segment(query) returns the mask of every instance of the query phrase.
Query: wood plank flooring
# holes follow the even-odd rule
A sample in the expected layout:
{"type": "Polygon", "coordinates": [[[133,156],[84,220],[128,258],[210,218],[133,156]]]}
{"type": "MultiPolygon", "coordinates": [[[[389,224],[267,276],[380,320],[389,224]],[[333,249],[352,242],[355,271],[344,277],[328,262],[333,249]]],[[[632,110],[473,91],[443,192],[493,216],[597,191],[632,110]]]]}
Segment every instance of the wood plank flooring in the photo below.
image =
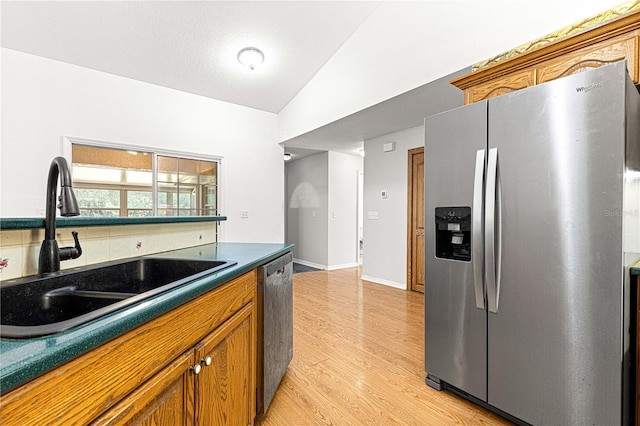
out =
{"type": "Polygon", "coordinates": [[[505,425],[509,422],[447,391],[439,392],[425,386],[424,358],[423,295],[360,280],[359,267],[338,270],[311,272],[294,275],[294,357],[266,415],[260,416],[256,423],[261,426],[294,425],[505,425]]]}

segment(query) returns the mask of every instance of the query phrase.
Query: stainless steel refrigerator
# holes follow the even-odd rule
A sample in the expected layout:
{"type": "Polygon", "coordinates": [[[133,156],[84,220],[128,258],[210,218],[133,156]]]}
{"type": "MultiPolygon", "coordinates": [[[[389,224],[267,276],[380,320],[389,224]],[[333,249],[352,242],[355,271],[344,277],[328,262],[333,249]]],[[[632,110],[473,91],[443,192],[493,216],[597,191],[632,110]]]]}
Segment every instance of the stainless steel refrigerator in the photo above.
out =
{"type": "Polygon", "coordinates": [[[636,383],[631,364],[635,342],[631,335],[629,266],[640,257],[640,96],[628,76],[623,61],[425,118],[425,228],[426,237],[425,290],[425,366],[428,384],[437,389],[449,389],[515,421],[544,425],[604,425],[629,423],[634,408],[632,384],[636,383]]]}

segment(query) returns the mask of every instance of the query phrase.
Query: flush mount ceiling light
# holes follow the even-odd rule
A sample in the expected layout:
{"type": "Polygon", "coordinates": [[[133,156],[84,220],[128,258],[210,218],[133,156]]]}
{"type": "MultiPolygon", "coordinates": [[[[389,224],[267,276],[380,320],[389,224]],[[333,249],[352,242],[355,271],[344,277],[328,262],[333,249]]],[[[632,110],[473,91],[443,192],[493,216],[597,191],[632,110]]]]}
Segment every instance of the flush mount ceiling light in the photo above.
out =
{"type": "Polygon", "coordinates": [[[239,51],[237,56],[238,60],[241,64],[246,66],[253,70],[257,66],[263,63],[264,59],[264,55],[262,51],[254,47],[248,47],[239,51]]]}
{"type": "Polygon", "coordinates": [[[292,157],[293,156],[289,153],[284,153],[284,161],[289,161],[292,157]]]}

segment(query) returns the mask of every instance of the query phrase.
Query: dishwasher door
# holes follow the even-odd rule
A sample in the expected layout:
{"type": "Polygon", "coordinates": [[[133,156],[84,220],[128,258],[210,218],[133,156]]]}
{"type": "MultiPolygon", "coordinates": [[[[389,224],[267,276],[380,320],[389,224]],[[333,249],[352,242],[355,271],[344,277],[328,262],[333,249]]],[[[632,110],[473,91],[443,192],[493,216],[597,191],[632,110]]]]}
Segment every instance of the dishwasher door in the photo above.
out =
{"type": "Polygon", "coordinates": [[[258,268],[258,317],[262,319],[262,326],[258,328],[258,368],[257,405],[258,413],[265,413],[269,406],[293,355],[293,297],[292,280],[293,270],[292,253],[290,252],[258,268]]]}

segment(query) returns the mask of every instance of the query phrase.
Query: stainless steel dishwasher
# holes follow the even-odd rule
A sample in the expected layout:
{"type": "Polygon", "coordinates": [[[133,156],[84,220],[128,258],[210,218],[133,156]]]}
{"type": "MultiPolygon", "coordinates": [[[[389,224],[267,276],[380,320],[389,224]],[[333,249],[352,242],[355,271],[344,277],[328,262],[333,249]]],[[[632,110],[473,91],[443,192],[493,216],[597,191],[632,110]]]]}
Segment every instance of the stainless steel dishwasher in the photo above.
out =
{"type": "Polygon", "coordinates": [[[257,405],[258,414],[266,412],[293,356],[293,303],[292,280],[293,270],[292,253],[290,252],[260,267],[258,271],[258,318],[262,318],[262,326],[258,328],[257,405]]]}

